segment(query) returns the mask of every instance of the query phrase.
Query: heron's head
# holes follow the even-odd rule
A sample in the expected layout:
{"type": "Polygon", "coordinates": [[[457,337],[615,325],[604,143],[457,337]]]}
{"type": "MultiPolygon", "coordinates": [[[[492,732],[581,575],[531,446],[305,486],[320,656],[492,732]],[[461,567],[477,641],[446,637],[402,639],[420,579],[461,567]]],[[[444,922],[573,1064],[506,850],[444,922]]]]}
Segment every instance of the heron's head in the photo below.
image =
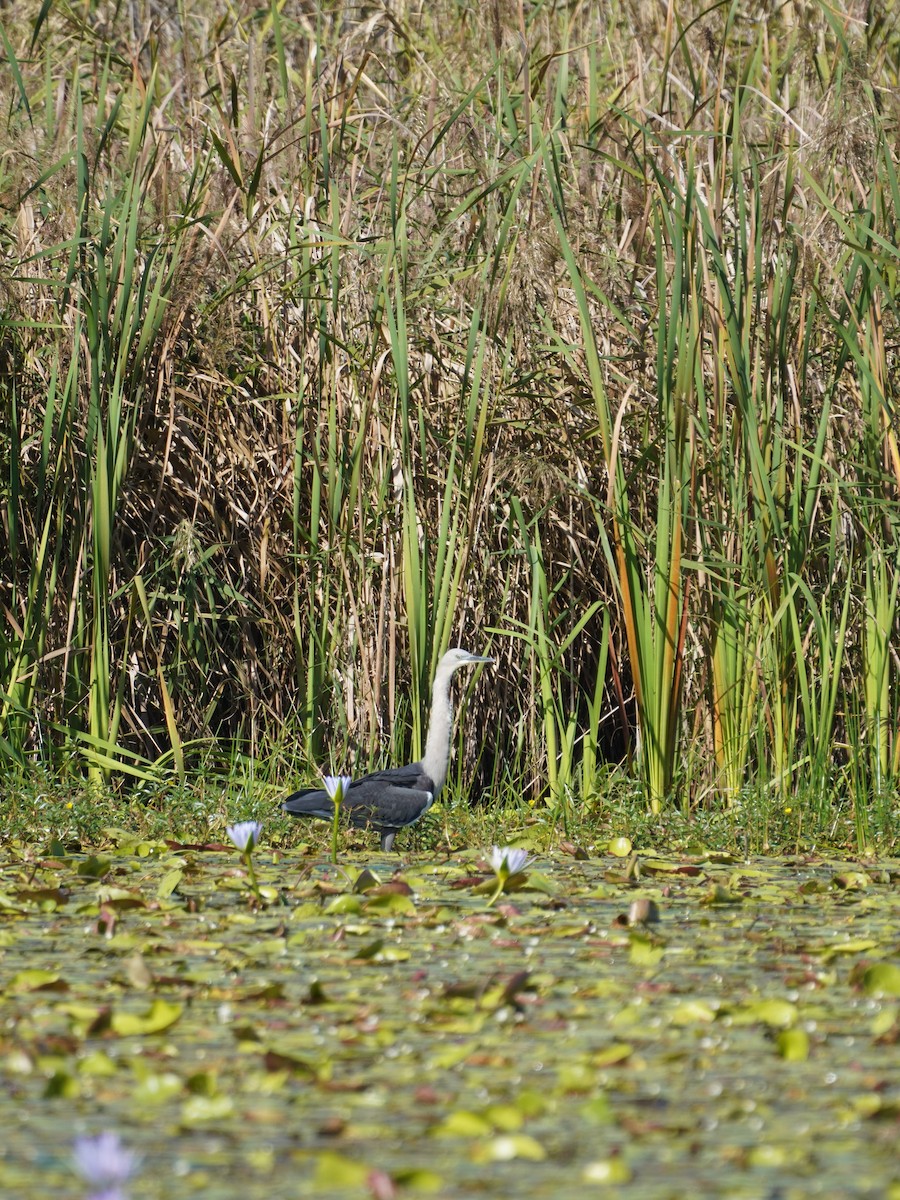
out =
{"type": "Polygon", "coordinates": [[[451,674],[462,666],[493,663],[493,658],[475,655],[460,647],[453,647],[446,652],[439,663],[438,670],[447,672],[451,674]]]}

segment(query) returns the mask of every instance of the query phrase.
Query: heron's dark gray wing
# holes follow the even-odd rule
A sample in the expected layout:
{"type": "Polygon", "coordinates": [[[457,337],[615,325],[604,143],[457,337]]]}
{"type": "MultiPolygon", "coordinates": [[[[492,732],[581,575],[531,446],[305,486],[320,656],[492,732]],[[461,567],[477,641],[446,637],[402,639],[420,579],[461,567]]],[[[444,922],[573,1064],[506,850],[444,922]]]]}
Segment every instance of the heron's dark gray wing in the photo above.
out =
{"type": "Polygon", "coordinates": [[[414,822],[430,807],[434,796],[430,789],[399,785],[390,780],[371,779],[360,782],[360,787],[351,788],[342,806],[352,824],[358,827],[370,826],[380,830],[401,828],[414,822]]]}
{"type": "Polygon", "coordinates": [[[387,768],[356,779],[351,785],[349,795],[364,789],[368,792],[370,788],[376,785],[432,791],[434,782],[425,774],[421,761],[403,766],[387,768]]]}
{"type": "MultiPolygon", "coordinates": [[[[421,761],[409,765],[382,770],[353,780],[342,802],[341,809],[353,825],[381,830],[396,830],[412,823],[429,808],[433,800],[434,783],[423,770],[421,761]]],[[[308,788],[295,792],[282,803],[283,810],[293,816],[332,820],[334,815],[333,801],[324,790],[308,788]]]]}
{"type": "Polygon", "coordinates": [[[323,789],[300,789],[287,798],[282,805],[282,810],[293,816],[304,816],[315,817],[332,821],[334,813],[334,805],[332,800],[323,789]]]}

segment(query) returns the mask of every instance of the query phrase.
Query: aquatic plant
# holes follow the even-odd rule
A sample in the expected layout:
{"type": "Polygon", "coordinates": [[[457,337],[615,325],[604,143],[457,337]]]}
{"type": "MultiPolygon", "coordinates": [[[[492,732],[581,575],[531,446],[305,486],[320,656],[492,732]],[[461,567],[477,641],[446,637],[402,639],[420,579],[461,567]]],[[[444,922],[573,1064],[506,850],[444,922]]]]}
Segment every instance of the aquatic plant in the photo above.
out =
{"type": "Polygon", "coordinates": [[[90,1189],[88,1200],[128,1200],[123,1186],[132,1177],[139,1163],[139,1157],[123,1145],[118,1134],[112,1131],[105,1131],[98,1134],[80,1137],[74,1143],[73,1154],[75,1169],[90,1189]]]}
{"type": "Polygon", "coordinates": [[[260,822],[250,820],[231,825],[226,828],[226,833],[234,845],[241,853],[248,875],[248,884],[256,899],[261,905],[264,901],[257,880],[252,860],[252,853],[260,838],[263,826],[260,822]]]}
{"type": "Polygon", "coordinates": [[[334,805],[334,813],[332,827],[331,854],[333,863],[337,863],[337,851],[340,810],[343,799],[350,786],[352,781],[350,776],[344,775],[337,776],[327,775],[323,777],[324,788],[334,805]]]}

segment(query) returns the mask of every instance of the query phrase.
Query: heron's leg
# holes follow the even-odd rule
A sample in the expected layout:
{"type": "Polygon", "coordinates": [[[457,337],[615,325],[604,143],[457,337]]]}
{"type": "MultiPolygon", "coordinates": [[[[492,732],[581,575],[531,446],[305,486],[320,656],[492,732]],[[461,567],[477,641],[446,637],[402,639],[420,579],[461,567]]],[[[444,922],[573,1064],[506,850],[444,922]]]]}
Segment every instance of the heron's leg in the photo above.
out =
{"type": "Polygon", "coordinates": [[[397,830],[383,830],[381,836],[381,848],[382,852],[390,852],[397,830]]]}

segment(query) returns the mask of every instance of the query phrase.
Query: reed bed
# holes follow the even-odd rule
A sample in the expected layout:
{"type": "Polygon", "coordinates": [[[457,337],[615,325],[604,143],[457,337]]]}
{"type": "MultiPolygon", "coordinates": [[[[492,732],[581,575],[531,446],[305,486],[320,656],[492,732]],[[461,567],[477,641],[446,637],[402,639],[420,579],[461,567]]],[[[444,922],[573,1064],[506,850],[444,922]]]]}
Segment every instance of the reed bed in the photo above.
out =
{"type": "Polygon", "coordinates": [[[35,0],[4,9],[0,175],[0,432],[5,450],[0,531],[0,754],[8,771],[137,787],[217,769],[269,792],[323,769],[355,770],[421,749],[431,672],[449,643],[491,653],[499,665],[470,698],[454,782],[475,801],[506,796],[564,819],[629,794],[654,813],[727,809],[739,829],[749,805],[814,836],[852,836],[861,850],[896,836],[900,722],[897,410],[900,16],[889,2],[581,3],[378,5],[282,2],[35,0]]]}

